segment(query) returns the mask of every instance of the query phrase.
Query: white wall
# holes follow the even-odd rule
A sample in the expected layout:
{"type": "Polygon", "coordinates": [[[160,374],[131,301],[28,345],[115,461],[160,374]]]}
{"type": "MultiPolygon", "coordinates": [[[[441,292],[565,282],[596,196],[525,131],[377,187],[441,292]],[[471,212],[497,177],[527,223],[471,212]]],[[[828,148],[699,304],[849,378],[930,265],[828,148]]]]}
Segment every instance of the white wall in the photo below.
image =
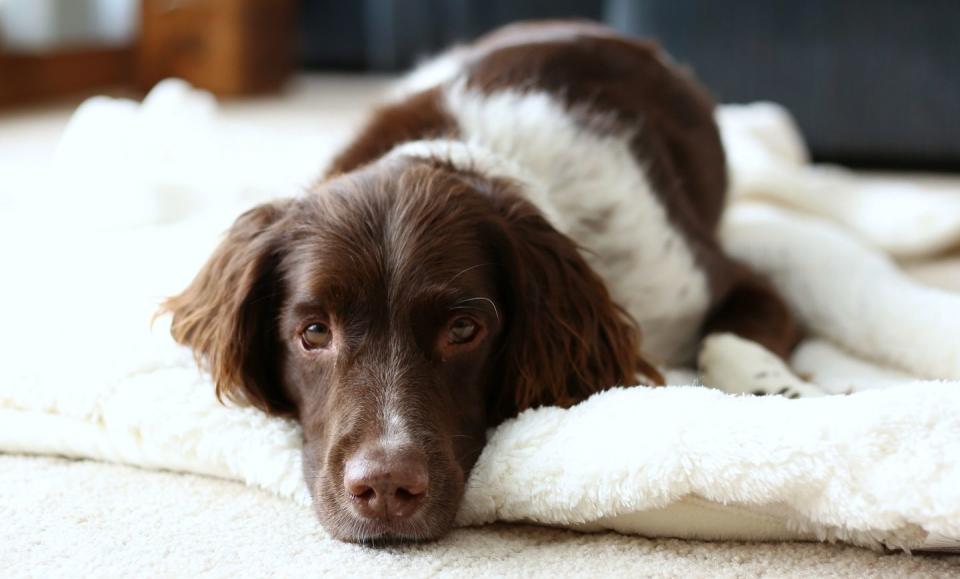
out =
{"type": "Polygon", "coordinates": [[[136,35],[140,3],[136,0],[0,0],[0,35],[5,47],[18,51],[38,52],[71,46],[106,45],[128,44],[136,35]]]}

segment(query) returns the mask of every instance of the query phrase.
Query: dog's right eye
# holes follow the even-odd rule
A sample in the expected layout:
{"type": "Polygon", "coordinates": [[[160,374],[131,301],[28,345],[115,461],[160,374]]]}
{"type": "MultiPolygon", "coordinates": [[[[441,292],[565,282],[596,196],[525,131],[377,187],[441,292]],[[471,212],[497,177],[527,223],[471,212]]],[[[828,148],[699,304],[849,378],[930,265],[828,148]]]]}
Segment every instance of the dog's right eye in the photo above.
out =
{"type": "Polygon", "coordinates": [[[315,323],[307,326],[301,333],[301,341],[305,349],[310,350],[320,349],[328,347],[332,340],[332,331],[328,325],[320,323],[315,323]]]}

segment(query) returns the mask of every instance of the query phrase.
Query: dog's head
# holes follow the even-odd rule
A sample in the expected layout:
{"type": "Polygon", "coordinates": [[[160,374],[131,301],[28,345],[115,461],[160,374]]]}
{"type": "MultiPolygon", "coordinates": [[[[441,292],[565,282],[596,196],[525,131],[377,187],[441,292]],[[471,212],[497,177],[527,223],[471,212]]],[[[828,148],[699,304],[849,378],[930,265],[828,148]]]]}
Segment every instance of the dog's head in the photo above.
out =
{"type": "Polygon", "coordinates": [[[572,241],[554,229],[512,182],[487,178],[437,162],[405,158],[382,160],[362,170],[327,181],[304,197],[260,206],[241,216],[191,285],[164,305],[173,315],[172,334],[208,365],[221,396],[276,414],[295,416],[303,426],[305,475],[321,522],[334,537],[356,541],[436,538],[451,526],[470,470],[484,445],[486,429],[525,408],[550,404],[568,405],[608,386],[633,383],[639,371],[657,379],[656,371],[640,358],[636,325],[613,303],[601,279],[588,266],[572,241]]]}

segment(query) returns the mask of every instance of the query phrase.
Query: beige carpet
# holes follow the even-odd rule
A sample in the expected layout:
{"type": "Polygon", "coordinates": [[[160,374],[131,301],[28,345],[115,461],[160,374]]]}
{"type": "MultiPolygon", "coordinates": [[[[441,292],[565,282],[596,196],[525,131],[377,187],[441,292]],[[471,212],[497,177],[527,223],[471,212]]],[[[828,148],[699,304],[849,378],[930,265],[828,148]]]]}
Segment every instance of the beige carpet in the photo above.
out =
{"type": "Polygon", "coordinates": [[[593,535],[533,527],[499,525],[457,530],[439,543],[376,549],[340,543],[326,539],[310,512],[290,502],[234,482],[83,461],[0,455],[0,568],[4,577],[96,576],[303,576],[514,576],[773,577],[956,577],[960,572],[960,557],[884,554],[846,546],[792,543],[751,544],[650,540],[607,533],[593,535]],[[142,502],[147,488],[150,502],[142,502]]]}

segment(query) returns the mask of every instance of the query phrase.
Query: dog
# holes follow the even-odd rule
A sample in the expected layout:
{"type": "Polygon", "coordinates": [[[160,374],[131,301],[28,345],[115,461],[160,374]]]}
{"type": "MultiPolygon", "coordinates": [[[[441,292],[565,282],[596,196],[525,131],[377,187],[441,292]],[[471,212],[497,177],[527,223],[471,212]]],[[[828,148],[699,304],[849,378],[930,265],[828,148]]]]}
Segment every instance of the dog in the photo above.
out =
{"type": "Polygon", "coordinates": [[[781,362],[797,343],[800,333],[788,308],[769,283],[722,252],[716,234],[728,187],[725,158],[710,96],[692,76],[651,43],[622,36],[598,24],[566,21],[513,24],[435,58],[409,75],[332,164],[327,175],[302,196],[263,204],[240,216],[187,290],[165,302],[175,340],[188,346],[211,373],[220,397],[299,420],[303,430],[304,473],[321,523],[333,538],[364,543],[434,539],[452,527],[468,474],[484,446],[487,429],[528,408],[546,405],[569,406],[614,385],[663,384],[660,367],[693,362],[706,339],[734,339],[765,360],[773,357],[776,380],[763,371],[736,391],[799,396],[807,386],[784,372],[781,362]]]}

